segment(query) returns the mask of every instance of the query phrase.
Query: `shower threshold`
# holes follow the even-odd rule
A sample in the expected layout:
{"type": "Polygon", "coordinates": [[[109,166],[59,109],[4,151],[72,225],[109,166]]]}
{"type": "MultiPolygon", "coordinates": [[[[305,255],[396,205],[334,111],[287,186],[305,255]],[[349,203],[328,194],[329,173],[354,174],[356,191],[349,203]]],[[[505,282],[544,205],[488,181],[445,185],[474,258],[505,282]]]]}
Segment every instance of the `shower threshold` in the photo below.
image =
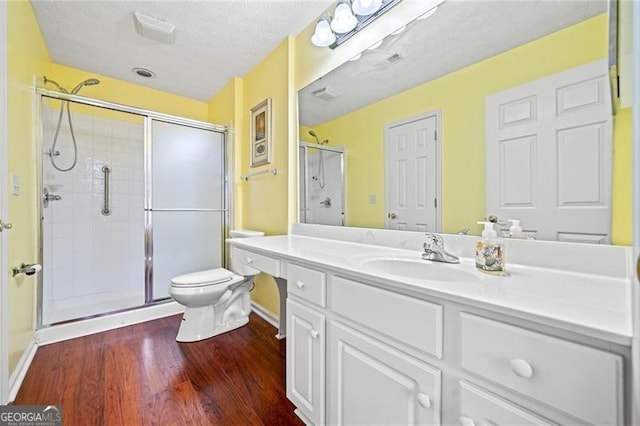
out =
{"type": "Polygon", "coordinates": [[[107,292],[91,295],[72,297],[52,301],[47,304],[43,312],[43,325],[49,325],[88,317],[136,307],[145,305],[145,296],[144,291],[134,290],[126,292],[119,291],[107,292]]]}

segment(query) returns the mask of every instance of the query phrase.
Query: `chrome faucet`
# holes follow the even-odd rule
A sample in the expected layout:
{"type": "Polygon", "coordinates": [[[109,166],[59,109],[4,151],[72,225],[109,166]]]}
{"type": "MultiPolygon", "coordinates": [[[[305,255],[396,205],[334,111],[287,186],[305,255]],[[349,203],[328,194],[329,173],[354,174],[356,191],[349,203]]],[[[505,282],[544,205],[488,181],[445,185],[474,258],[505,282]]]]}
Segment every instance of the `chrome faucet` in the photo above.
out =
{"type": "Polygon", "coordinates": [[[427,241],[423,244],[424,252],[421,257],[425,260],[427,260],[448,263],[459,263],[459,257],[447,252],[444,247],[444,239],[438,234],[427,233],[426,235],[427,241]]]}

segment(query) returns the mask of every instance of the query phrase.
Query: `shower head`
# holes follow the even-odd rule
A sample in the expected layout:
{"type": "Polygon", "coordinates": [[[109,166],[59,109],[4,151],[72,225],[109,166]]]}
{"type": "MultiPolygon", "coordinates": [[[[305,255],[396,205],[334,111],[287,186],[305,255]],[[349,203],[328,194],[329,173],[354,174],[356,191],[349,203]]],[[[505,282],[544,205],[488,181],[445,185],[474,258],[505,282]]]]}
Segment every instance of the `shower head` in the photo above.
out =
{"type": "Polygon", "coordinates": [[[315,138],[317,144],[321,144],[321,143],[318,138],[316,132],[313,130],[309,130],[308,134],[315,138]]]}
{"type": "Polygon", "coordinates": [[[74,88],[71,92],[73,94],[77,94],[82,87],[87,86],[96,85],[100,83],[99,79],[91,78],[85,80],[81,82],[77,85],[74,88]]]}
{"type": "Polygon", "coordinates": [[[328,139],[323,140],[320,144],[322,145],[327,144],[329,143],[328,139]]]}
{"type": "Polygon", "coordinates": [[[48,84],[52,84],[58,88],[58,90],[59,90],[64,93],[68,93],[66,89],[65,89],[59,84],[56,81],[49,79],[45,76],[43,76],[43,82],[45,85],[48,84]]]}

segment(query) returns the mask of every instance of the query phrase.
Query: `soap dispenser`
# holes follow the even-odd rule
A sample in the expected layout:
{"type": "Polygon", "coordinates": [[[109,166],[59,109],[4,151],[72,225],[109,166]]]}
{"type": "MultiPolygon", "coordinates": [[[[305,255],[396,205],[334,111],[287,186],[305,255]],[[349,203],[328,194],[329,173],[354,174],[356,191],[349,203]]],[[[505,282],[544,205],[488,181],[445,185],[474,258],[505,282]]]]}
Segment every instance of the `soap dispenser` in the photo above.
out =
{"type": "Polygon", "coordinates": [[[505,255],[504,246],[497,238],[497,234],[493,227],[493,222],[478,222],[478,224],[483,224],[485,228],[482,235],[481,239],[476,242],[476,253],[475,260],[477,269],[492,274],[501,275],[505,275],[505,255]]]}
{"type": "Polygon", "coordinates": [[[520,220],[514,219],[509,219],[507,220],[512,223],[509,229],[509,234],[510,238],[522,239],[526,239],[528,237],[523,233],[523,229],[520,225],[520,220]]]}

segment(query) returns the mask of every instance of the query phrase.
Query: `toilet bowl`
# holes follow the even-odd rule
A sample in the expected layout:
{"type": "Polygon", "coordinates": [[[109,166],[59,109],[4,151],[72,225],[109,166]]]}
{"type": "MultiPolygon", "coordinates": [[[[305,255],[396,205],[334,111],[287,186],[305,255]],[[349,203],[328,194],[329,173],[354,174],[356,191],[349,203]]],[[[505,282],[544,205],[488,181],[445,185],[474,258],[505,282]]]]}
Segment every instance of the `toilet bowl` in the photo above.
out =
{"type": "MultiPolygon", "coordinates": [[[[251,306],[249,292],[254,275],[258,272],[243,270],[243,275],[238,275],[223,268],[218,268],[181,275],[173,278],[169,288],[169,293],[175,301],[186,307],[176,339],[180,342],[193,342],[203,340],[240,327],[248,323],[251,306]]],[[[230,231],[231,237],[257,237],[265,234],[255,231],[241,231],[230,231]]]]}

